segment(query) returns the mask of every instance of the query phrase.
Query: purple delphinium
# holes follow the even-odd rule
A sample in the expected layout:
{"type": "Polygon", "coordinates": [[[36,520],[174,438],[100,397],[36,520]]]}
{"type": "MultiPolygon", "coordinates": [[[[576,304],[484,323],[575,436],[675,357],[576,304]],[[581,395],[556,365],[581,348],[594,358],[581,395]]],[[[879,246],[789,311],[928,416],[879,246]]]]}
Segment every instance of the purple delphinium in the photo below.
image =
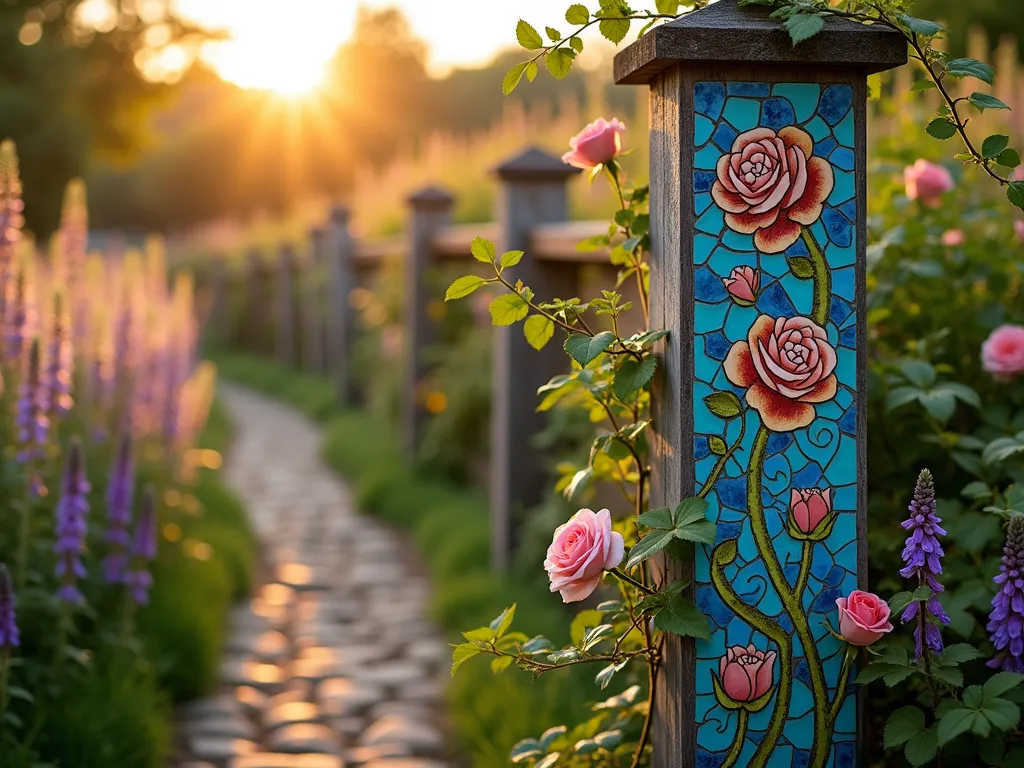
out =
{"type": "Polygon", "coordinates": [[[47,396],[47,414],[51,422],[69,412],[73,403],[71,395],[72,386],[73,358],[67,323],[67,316],[64,310],[61,294],[57,293],[54,299],[54,318],[51,326],[44,380],[44,386],[47,396]]]}
{"type": "Polygon", "coordinates": [[[77,585],[77,580],[85,576],[85,568],[80,557],[85,545],[86,518],[89,511],[88,494],[91,489],[86,477],[81,443],[75,438],[70,442],[65,473],[62,483],[62,494],[56,508],[56,539],[54,551],[58,558],[55,574],[60,581],[57,597],[64,603],[81,604],[85,599],[77,585]]]}
{"type": "Polygon", "coordinates": [[[996,656],[988,662],[987,666],[1017,673],[1024,673],[1024,575],[1021,570],[1024,565],[1024,515],[1016,515],[1010,518],[999,574],[992,579],[999,589],[992,601],[992,609],[986,629],[996,650],[996,656]]]}
{"type": "Polygon", "coordinates": [[[18,444],[17,461],[25,466],[30,494],[37,498],[44,495],[46,491],[40,469],[40,462],[46,458],[46,448],[49,435],[48,400],[46,388],[42,384],[41,380],[39,343],[36,338],[30,347],[23,375],[18,387],[18,399],[16,405],[15,422],[18,444]]]}
{"type": "Polygon", "coordinates": [[[6,565],[0,563],[0,650],[7,650],[20,646],[20,635],[16,620],[14,592],[11,577],[6,565]]]}
{"type": "Polygon", "coordinates": [[[128,551],[131,544],[130,527],[134,486],[134,471],[130,436],[125,434],[120,441],[107,488],[106,496],[108,515],[108,526],[105,539],[108,546],[108,552],[104,560],[104,572],[108,584],[116,584],[123,583],[128,562],[128,551]]]}
{"type": "Polygon", "coordinates": [[[928,620],[929,616],[941,624],[948,624],[950,620],[936,596],[945,590],[936,577],[942,573],[941,558],[945,555],[937,536],[947,535],[936,512],[933,477],[929,470],[922,469],[916,484],[913,498],[909,506],[910,517],[901,524],[904,529],[912,532],[906,540],[902,556],[905,566],[899,573],[905,578],[917,578],[919,586],[929,586],[933,595],[925,602],[923,611],[919,601],[910,602],[901,615],[902,623],[918,620],[914,632],[917,659],[924,657],[926,648],[938,653],[942,652],[943,644],[938,624],[928,620]]]}
{"type": "Polygon", "coordinates": [[[130,595],[135,603],[140,606],[148,604],[150,591],[153,581],[148,565],[155,559],[157,551],[157,538],[154,495],[152,488],[147,488],[143,493],[140,504],[140,509],[131,545],[131,566],[125,575],[125,583],[129,588],[130,595]]]}

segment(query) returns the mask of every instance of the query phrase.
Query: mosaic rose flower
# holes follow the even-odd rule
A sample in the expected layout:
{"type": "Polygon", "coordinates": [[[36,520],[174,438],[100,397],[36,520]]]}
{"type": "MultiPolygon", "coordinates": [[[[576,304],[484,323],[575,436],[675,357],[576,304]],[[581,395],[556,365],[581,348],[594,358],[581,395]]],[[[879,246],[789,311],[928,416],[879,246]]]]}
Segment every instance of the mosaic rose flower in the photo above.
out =
{"type": "Polygon", "coordinates": [[[819,489],[815,488],[803,489],[791,488],[790,510],[792,519],[797,529],[804,534],[810,534],[816,530],[823,520],[827,518],[832,511],[831,488],[819,489]]]}
{"type": "Polygon", "coordinates": [[[832,167],[825,159],[813,156],[813,143],[811,137],[801,129],[789,125],[778,132],[767,128],[757,128],[741,134],[734,141],[731,152],[720,157],[717,167],[717,179],[712,188],[713,199],[725,213],[725,222],[733,231],[754,235],[755,246],[763,253],[779,253],[792,246],[801,235],[801,227],[813,224],[821,215],[824,202],[832,191],[834,183],[832,167]]]}
{"type": "Polygon", "coordinates": [[[719,672],[721,687],[726,696],[734,702],[740,704],[753,702],[769,692],[773,683],[774,665],[777,655],[775,651],[760,651],[751,644],[745,648],[741,646],[728,647],[726,655],[720,658],[719,672]]]}
{"type": "Polygon", "coordinates": [[[736,342],[730,350],[724,364],[724,370],[729,381],[736,386],[747,388],[746,399],[749,406],[758,411],[765,426],[774,432],[787,432],[808,426],[816,416],[813,404],[830,401],[837,392],[837,379],[834,373],[838,355],[828,340],[824,329],[806,317],[776,318],[761,314],[750,328],[747,340],[736,342]]]}
{"type": "Polygon", "coordinates": [[[722,279],[723,284],[733,301],[740,306],[751,306],[755,303],[760,281],[760,274],[758,270],[748,266],[734,268],[731,272],[729,277],[722,279]]]}

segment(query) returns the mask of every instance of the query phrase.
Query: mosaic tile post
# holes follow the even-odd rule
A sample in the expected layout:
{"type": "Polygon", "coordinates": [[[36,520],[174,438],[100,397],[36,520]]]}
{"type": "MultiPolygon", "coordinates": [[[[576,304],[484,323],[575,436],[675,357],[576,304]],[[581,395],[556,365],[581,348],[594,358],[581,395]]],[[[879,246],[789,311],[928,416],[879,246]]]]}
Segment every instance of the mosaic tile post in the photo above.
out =
{"type": "Polygon", "coordinates": [[[693,202],[696,221],[693,237],[693,407],[696,493],[708,487],[709,516],[719,524],[716,545],[698,548],[695,565],[696,602],[710,617],[713,639],[696,644],[697,766],[802,766],[843,768],[855,765],[857,720],[851,663],[842,644],[828,633],[827,623],[836,619],[836,599],[857,588],[858,555],[856,229],[854,94],[850,83],[697,82],[693,87],[695,118],[693,142],[693,202]]]}

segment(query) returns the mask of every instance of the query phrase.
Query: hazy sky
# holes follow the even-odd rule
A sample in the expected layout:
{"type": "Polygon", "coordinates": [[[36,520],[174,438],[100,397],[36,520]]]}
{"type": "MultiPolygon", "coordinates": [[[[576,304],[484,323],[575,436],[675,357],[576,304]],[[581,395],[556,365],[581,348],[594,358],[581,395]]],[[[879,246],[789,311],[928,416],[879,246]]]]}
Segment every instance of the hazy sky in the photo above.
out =
{"type": "MultiPolygon", "coordinates": [[[[226,77],[240,81],[259,68],[254,64],[259,58],[276,59],[279,65],[296,71],[322,65],[350,34],[359,4],[372,7],[399,6],[406,13],[417,36],[429,43],[431,71],[442,72],[454,65],[483,63],[501,47],[515,44],[515,26],[520,14],[540,30],[546,24],[568,30],[563,15],[566,4],[547,0],[517,0],[516,4],[491,0],[361,0],[250,0],[176,0],[180,12],[208,25],[225,28],[235,38],[213,50],[209,56],[226,77]]],[[[248,79],[261,79],[257,73],[248,79]]]]}

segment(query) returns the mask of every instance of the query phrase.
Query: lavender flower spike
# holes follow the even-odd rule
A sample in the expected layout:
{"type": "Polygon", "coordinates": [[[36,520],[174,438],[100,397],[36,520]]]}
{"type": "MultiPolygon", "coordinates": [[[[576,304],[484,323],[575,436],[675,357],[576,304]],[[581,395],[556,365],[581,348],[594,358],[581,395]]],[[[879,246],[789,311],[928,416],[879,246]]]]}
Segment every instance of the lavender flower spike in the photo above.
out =
{"type": "Polygon", "coordinates": [[[130,530],[134,485],[134,472],[130,434],[125,433],[120,441],[108,484],[106,497],[108,514],[108,526],[105,539],[108,546],[108,552],[104,560],[105,577],[108,584],[124,583],[126,569],[128,565],[128,550],[131,544],[130,530]]]}
{"type": "Polygon", "coordinates": [[[945,555],[937,536],[947,535],[936,512],[933,477],[929,470],[923,469],[920,473],[915,487],[914,496],[909,506],[910,517],[900,525],[909,532],[902,555],[905,566],[899,573],[905,578],[917,578],[919,586],[928,586],[934,595],[925,603],[924,614],[918,601],[910,602],[901,615],[902,623],[917,620],[914,634],[917,658],[921,659],[926,653],[926,648],[940,654],[944,648],[938,624],[928,620],[929,616],[941,624],[948,624],[950,620],[936,596],[945,590],[936,577],[942,573],[941,558],[945,555]]]}
{"type": "Polygon", "coordinates": [[[56,507],[56,541],[53,549],[58,558],[55,574],[60,581],[57,597],[63,602],[76,605],[84,602],[84,598],[77,585],[77,580],[85,576],[85,568],[80,556],[85,547],[86,517],[89,511],[88,494],[91,488],[86,478],[81,443],[77,438],[73,438],[69,446],[67,462],[62,488],[62,496],[56,507]]]}
{"type": "Polygon", "coordinates": [[[148,564],[155,559],[157,551],[157,539],[154,492],[152,488],[146,488],[142,495],[139,514],[131,546],[132,568],[125,574],[125,582],[129,588],[132,599],[138,605],[143,606],[149,603],[149,594],[153,581],[148,564]]]}
{"type": "Polygon", "coordinates": [[[7,650],[20,646],[20,635],[16,620],[16,616],[14,604],[14,595],[11,577],[6,565],[0,563],[0,650],[7,650]]]}
{"type": "Polygon", "coordinates": [[[1024,515],[1014,515],[1010,520],[999,573],[993,580],[999,589],[992,601],[992,609],[986,629],[996,650],[996,656],[987,663],[989,667],[1024,674],[1024,575],[1021,571],[1024,564],[1024,515]]]}

